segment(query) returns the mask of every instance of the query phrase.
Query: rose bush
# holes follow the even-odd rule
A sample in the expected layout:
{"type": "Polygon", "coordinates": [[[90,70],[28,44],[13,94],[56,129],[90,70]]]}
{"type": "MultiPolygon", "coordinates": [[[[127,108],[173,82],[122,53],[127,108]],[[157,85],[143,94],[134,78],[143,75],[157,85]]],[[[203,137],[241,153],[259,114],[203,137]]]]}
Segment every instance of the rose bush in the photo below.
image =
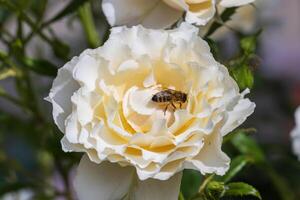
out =
{"type": "Polygon", "coordinates": [[[300,107],[296,110],[295,115],[295,121],[296,125],[294,129],[293,129],[291,133],[292,141],[292,146],[294,154],[298,157],[299,161],[300,159],[300,107]]]}
{"type": "Polygon", "coordinates": [[[216,10],[216,5],[226,8],[231,7],[239,6],[251,3],[256,0],[150,0],[103,0],[102,5],[103,11],[106,16],[108,21],[112,26],[119,25],[127,25],[131,26],[134,25],[141,24],[149,28],[166,28],[170,26],[180,19],[185,12],[185,18],[186,22],[193,24],[199,25],[203,25],[207,24],[210,19],[212,19],[215,14],[216,10]]]}
{"type": "Polygon", "coordinates": [[[88,156],[84,156],[79,166],[75,186],[80,199],[99,199],[99,195],[105,199],[119,199],[125,195],[132,195],[138,199],[160,199],[177,199],[181,177],[180,172],[186,168],[199,170],[202,174],[211,173],[223,175],[229,167],[230,159],[221,151],[222,138],[242,123],[254,110],[255,104],[243,96],[249,91],[240,93],[237,84],[230,76],[226,68],[214,60],[207,43],[197,36],[198,29],[191,25],[183,23],[179,28],[167,31],[146,29],[141,26],[112,28],[110,37],[102,47],[92,50],[85,50],[79,57],[75,57],[60,69],[51,89],[48,99],[53,104],[53,117],[55,122],[64,135],[62,142],[64,151],[86,152],[88,156]],[[186,93],[188,97],[187,102],[183,104],[182,109],[178,107],[175,111],[171,107],[164,113],[166,104],[156,103],[151,100],[154,94],[165,88],[169,88],[186,93]]]}

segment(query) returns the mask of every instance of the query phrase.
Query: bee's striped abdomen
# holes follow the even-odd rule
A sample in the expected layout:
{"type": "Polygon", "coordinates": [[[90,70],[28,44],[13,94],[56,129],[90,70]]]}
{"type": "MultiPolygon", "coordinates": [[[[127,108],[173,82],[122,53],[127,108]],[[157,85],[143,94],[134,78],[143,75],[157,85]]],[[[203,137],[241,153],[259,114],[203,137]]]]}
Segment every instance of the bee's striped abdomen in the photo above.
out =
{"type": "Polygon", "coordinates": [[[156,93],[154,96],[153,94],[152,101],[157,102],[162,102],[160,103],[167,102],[168,102],[172,100],[172,98],[170,94],[162,92],[158,92],[160,93],[156,93]]]}
{"type": "Polygon", "coordinates": [[[168,102],[172,100],[171,96],[169,95],[161,95],[163,96],[159,96],[159,102],[168,102]]]}

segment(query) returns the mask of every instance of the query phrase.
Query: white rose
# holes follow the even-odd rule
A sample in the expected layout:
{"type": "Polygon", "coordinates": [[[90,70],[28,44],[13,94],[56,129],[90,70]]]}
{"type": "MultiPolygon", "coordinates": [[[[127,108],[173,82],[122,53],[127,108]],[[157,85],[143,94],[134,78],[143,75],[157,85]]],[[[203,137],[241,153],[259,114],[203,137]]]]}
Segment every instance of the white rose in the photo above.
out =
{"type": "Polygon", "coordinates": [[[242,123],[253,112],[255,104],[244,98],[245,92],[241,94],[237,85],[224,66],[215,61],[206,42],[197,36],[198,29],[191,25],[184,23],[178,29],[166,31],[162,30],[151,30],[138,26],[130,28],[123,27],[113,28],[110,37],[103,46],[97,49],[84,51],[80,56],[74,58],[58,71],[58,75],[54,82],[48,98],[53,105],[53,117],[60,130],[65,134],[62,140],[63,150],[68,151],[75,151],[86,152],[88,156],[83,158],[79,166],[75,185],[80,199],[99,199],[99,195],[105,199],[119,199],[128,193],[137,199],[177,199],[181,178],[181,171],[185,168],[196,169],[203,174],[212,173],[223,175],[228,168],[230,160],[221,150],[222,138],[242,123]],[[188,98],[180,110],[179,104],[175,103],[176,109],[169,106],[164,114],[167,103],[157,103],[152,100],[153,95],[168,88],[188,94],[188,98]]]}
{"type": "Polygon", "coordinates": [[[199,25],[203,25],[207,24],[210,19],[215,15],[216,9],[215,10],[216,4],[222,7],[232,7],[239,6],[254,2],[256,0],[102,0],[102,7],[103,11],[106,16],[108,21],[111,26],[122,25],[127,25],[131,26],[134,25],[141,24],[146,27],[151,28],[166,28],[172,25],[182,17],[185,12],[186,14],[185,20],[189,23],[199,25]]]}
{"type": "Polygon", "coordinates": [[[300,108],[299,106],[295,113],[295,120],[296,124],[295,128],[291,131],[292,142],[292,146],[294,154],[298,157],[299,161],[300,159],[300,108]]]}

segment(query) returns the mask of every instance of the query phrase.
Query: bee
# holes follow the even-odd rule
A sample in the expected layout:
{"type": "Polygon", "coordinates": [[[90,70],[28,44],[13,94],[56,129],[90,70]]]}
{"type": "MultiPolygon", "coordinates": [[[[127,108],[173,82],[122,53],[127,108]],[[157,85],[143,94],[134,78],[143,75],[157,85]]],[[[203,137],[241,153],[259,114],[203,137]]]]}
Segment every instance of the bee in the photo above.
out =
{"type": "Polygon", "coordinates": [[[182,108],[182,104],[186,102],[187,100],[187,94],[180,91],[178,91],[170,89],[166,89],[161,91],[153,95],[152,100],[153,102],[162,103],[167,103],[167,104],[164,110],[164,113],[166,113],[166,111],[170,105],[173,107],[174,111],[176,110],[176,105],[175,107],[174,103],[179,103],[180,107],[181,108],[182,108]]]}

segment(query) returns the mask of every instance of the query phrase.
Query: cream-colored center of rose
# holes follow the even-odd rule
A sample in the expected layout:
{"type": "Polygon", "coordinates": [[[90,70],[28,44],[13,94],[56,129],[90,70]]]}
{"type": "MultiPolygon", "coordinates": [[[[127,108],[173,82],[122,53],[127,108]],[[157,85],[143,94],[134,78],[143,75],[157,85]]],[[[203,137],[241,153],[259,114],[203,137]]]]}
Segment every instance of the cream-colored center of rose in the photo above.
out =
{"type": "Polygon", "coordinates": [[[198,12],[202,10],[205,10],[211,7],[212,5],[212,4],[211,0],[186,0],[186,4],[187,3],[189,7],[189,11],[194,12],[198,12]]]}
{"type": "Polygon", "coordinates": [[[123,103],[123,107],[124,115],[131,126],[138,132],[146,133],[152,130],[153,131],[156,129],[155,126],[160,126],[156,128],[158,129],[163,127],[167,128],[171,127],[174,123],[176,119],[175,118],[175,112],[177,115],[177,112],[183,113],[183,112],[187,114],[186,105],[187,103],[183,104],[182,108],[180,110],[179,106],[175,102],[176,109],[174,109],[170,106],[166,111],[166,106],[171,102],[156,102],[152,101],[152,96],[161,91],[161,86],[153,86],[148,88],[143,88],[133,87],[128,90],[125,95],[123,103]]]}
{"type": "Polygon", "coordinates": [[[186,0],[183,2],[182,2],[178,0],[163,0],[164,2],[175,9],[180,10],[186,11],[187,10],[193,12],[198,12],[202,10],[205,10],[211,7],[212,5],[212,0],[186,0]]]}

